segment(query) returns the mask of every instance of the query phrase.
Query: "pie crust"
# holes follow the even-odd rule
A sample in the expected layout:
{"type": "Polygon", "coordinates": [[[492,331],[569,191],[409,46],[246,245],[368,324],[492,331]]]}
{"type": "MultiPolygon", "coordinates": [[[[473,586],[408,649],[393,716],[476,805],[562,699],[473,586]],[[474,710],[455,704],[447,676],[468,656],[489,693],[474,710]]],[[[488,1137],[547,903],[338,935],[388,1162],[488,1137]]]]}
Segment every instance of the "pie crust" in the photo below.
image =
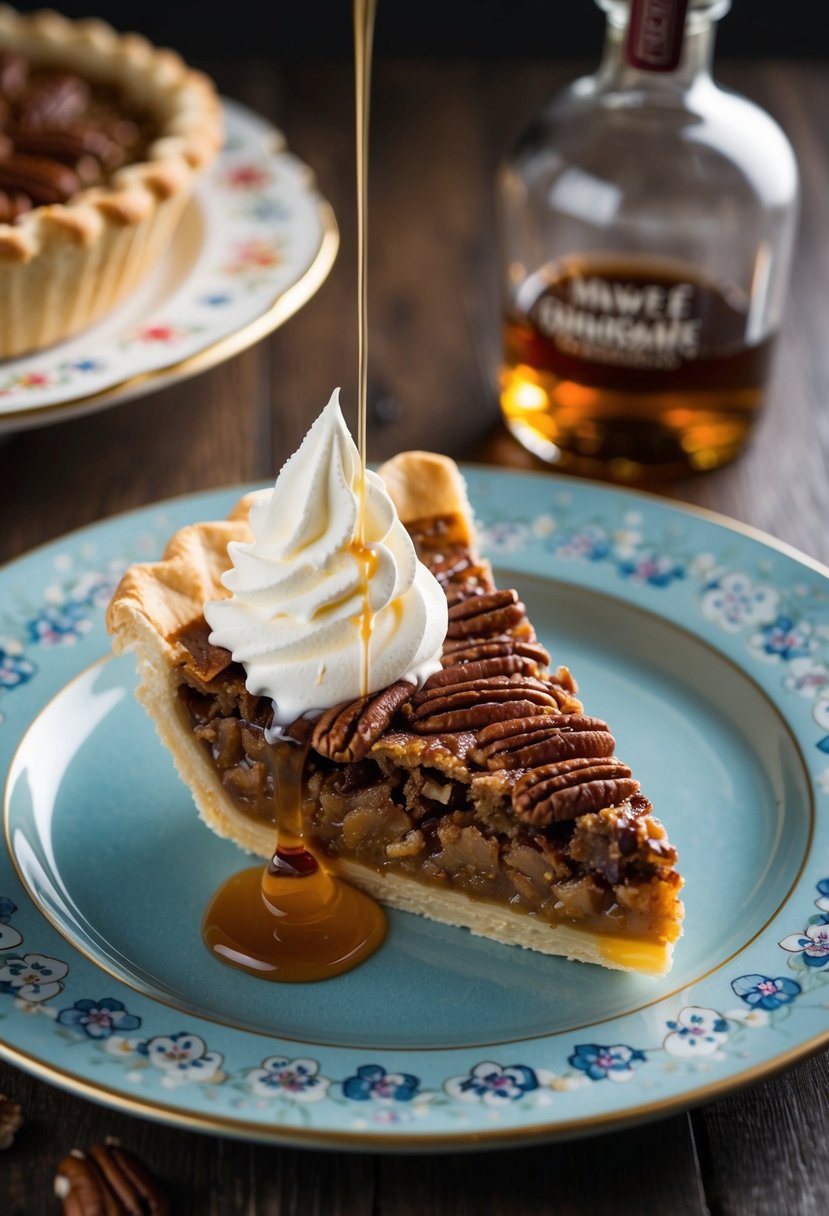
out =
{"type": "Polygon", "coordinates": [[[5,321],[0,330],[0,357],[12,357],[53,344],[86,327],[113,308],[141,279],[168,244],[197,181],[222,144],[221,104],[211,80],[190,68],[173,51],[156,49],[138,34],[121,35],[100,20],[71,21],[49,10],[24,15],[0,5],[0,52],[21,52],[34,68],[55,68],[76,74],[92,85],[115,87],[136,109],[151,116],[156,133],[143,160],[118,168],[105,184],[82,189],[63,202],[35,207],[10,223],[0,223],[0,311],[5,321]]]}
{"type": "MultiPolygon", "coordinates": [[[[628,770],[614,758],[597,762],[617,781],[580,788],[594,797],[561,823],[544,813],[554,802],[519,808],[518,791],[559,773],[555,765],[489,771],[478,749],[486,733],[424,734],[414,722],[429,692],[431,680],[372,737],[365,756],[380,775],[366,793],[338,794],[360,770],[361,755],[325,750],[328,713],[319,720],[312,745],[325,757],[309,778],[305,807],[306,830],[335,870],[386,904],[507,943],[619,969],[661,974],[668,971],[683,915],[675,853],[628,770]],[[407,810],[418,815],[417,798],[429,809],[416,824],[438,821],[441,852],[427,856],[421,872],[385,862],[385,855],[370,837],[385,815],[407,819],[400,807],[405,787],[407,810]],[[466,843],[500,858],[499,891],[493,896],[495,874],[473,873],[463,852],[465,826],[473,828],[466,843]],[[478,815],[471,826],[469,807],[456,813],[438,802],[466,791],[478,815]],[[461,849],[458,874],[436,869],[457,839],[461,849]],[[369,826],[356,846],[348,844],[347,824],[367,815],[369,826]],[[525,874],[510,867],[522,850],[536,860],[525,874]],[[595,790],[610,791],[607,804],[595,801],[595,790]],[[382,802],[386,786],[395,788],[395,801],[382,802]],[[541,859],[557,872],[539,877],[541,859]],[[505,895],[504,873],[518,883],[505,895]],[[544,888],[539,896],[527,876],[544,888]]],[[[146,706],[208,826],[247,850],[269,858],[274,846],[273,822],[251,815],[228,790],[205,743],[211,725],[195,725],[186,707],[212,686],[211,655],[199,658],[191,636],[200,623],[204,639],[203,603],[227,594],[219,579],[228,566],[227,542],[250,539],[247,516],[255,494],[242,499],[226,521],[195,524],[174,534],[161,562],[134,566],[126,573],[110,604],[107,621],[116,651],[134,650],[139,672],[138,698],[146,706]]],[[[442,579],[450,604],[450,636],[458,588],[451,573],[453,554],[464,554],[466,589],[480,577],[481,587],[461,602],[477,607],[493,586],[488,565],[477,558],[473,523],[463,479],[451,460],[429,453],[407,451],[379,469],[421,555],[442,579]]],[[[556,693],[553,708],[528,709],[532,730],[560,721],[564,730],[608,728],[584,716],[566,667],[551,674],[529,657],[518,675],[479,685],[512,694],[524,679],[530,696],[556,693]]],[[[527,620],[516,615],[501,639],[522,654],[543,653],[527,620]]],[[[463,671],[463,639],[447,637],[442,677],[463,671]]],[[[390,858],[404,857],[414,836],[424,839],[419,827],[414,833],[403,828],[386,851],[390,858]]],[[[484,690],[477,698],[472,680],[471,700],[498,719],[499,704],[489,705],[484,690]]],[[[564,761],[564,773],[589,767],[593,761],[576,758],[564,761]]]]}

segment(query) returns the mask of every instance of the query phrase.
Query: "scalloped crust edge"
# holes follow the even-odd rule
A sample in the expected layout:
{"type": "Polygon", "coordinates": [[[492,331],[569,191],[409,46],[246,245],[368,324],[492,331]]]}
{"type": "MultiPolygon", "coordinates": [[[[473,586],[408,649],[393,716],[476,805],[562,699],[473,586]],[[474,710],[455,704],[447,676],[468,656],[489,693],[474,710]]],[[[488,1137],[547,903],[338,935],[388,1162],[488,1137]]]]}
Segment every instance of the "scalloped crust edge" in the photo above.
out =
{"type": "Polygon", "coordinates": [[[0,4],[0,47],[18,49],[37,63],[51,63],[74,70],[89,80],[116,81],[134,101],[156,114],[162,134],[149,146],[146,160],[126,166],[114,174],[109,186],[84,189],[65,204],[37,207],[13,224],[0,224],[0,347],[0,358],[15,357],[65,339],[109,312],[139,281],[168,244],[199,177],[222,145],[222,117],[219,97],[209,77],[188,67],[174,51],[155,48],[139,34],[120,34],[98,19],[72,21],[48,9],[24,15],[0,4]]]}

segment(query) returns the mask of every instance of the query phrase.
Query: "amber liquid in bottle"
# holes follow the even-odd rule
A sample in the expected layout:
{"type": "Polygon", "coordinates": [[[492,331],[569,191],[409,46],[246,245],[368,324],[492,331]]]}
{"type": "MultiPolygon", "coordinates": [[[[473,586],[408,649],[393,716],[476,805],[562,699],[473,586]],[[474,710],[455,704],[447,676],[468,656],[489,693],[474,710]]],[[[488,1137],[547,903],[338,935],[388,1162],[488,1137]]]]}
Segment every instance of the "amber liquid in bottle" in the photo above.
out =
{"type": "MultiPolygon", "coordinates": [[[[267,980],[298,982],[326,979],[352,969],[375,952],[386,936],[385,914],[373,899],[333,876],[305,844],[302,819],[303,777],[312,728],[311,722],[301,719],[272,745],[276,828],[275,852],[267,867],[254,866],[232,876],[213,897],[203,918],[202,937],[212,954],[226,964],[267,980]]],[[[362,468],[357,525],[351,548],[362,568],[362,608],[354,624],[362,646],[361,679],[363,696],[369,689],[373,616],[369,600],[369,585],[377,560],[365,537],[365,481],[367,396],[366,277],[367,150],[371,54],[376,0],[354,0],[355,79],[358,240],[358,354],[359,370],[358,441],[362,468]]]]}
{"type": "Polygon", "coordinates": [[[531,452],[565,470],[639,484],[717,467],[738,456],[757,417],[767,379],[772,339],[750,341],[749,304],[743,293],[701,280],[698,273],[675,264],[647,259],[572,260],[565,265],[543,270],[525,281],[504,321],[504,356],[500,376],[501,409],[507,426],[531,452]]]}

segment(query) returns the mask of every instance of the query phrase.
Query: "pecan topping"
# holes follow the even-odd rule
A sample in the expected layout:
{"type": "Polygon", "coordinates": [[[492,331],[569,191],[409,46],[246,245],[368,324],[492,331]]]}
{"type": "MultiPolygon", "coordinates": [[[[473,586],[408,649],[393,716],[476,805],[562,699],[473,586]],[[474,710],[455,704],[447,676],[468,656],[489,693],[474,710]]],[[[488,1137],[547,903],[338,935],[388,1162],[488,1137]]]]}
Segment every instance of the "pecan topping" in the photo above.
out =
{"type": "Polygon", "coordinates": [[[481,678],[468,677],[447,685],[426,686],[413,697],[410,709],[405,713],[408,718],[419,718],[430,712],[437,712],[445,707],[454,708],[461,704],[524,698],[546,704],[556,704],[548,683],[544,680],[518,672],[510,675],[499,674],[481,678]]]}
{"type": "Polygon", "coordinates": [[[532,660],[516,654],[510,654],[461,663],[448,665],[430,677],[424,686],[424,690],[428,690],[501,675],[525,674],[534,676],[538,675],[537,664],[532,660]]]}
{"type": "Polygon", "coordinates": [[[580,757],[540,766],[526,773],[516,782],[512,797],[514,810],[526,822],[537,827],[577,818],[584,814],[619,804],[639,791],[639,782],[632,778],[631,770],[617,758],[597,759],[580,757]]]}
{"type": "Polygon", "coordinates": [[[30,64],[25,55],[0,51],[0,223],[12,222],[34,206],[66,203],[83,188],[99,182],[129,159],[139,160],[150,134],[152,121],[136,112],[117,86],[92,84],[73,72],[30,64]]]}
{"type": "Polygon", "coordinates": [[[75,74],[54,71],[42,77],[30,86],[24,100],[21,119],[26,125],[40,127],[64,126],[78,118],[89,105],[91,94],[90,85],[75,74]]]}
{"type": "Polygon", "coordinates": [[[410,729],[417,734],[452,734],[475,731],[480,727],[495,721],[546,714],[550,710],[546,704],[540,704],[527,700],[507,700],[501,703],[493,699],[479,702],[475,700],[456,706],[409,723],[410,729]]]}
{"type": "Polygon", "coordinates": [[[467,549],[463,548],[456,548],[454,552],[434,554],[430,556],[428,564],[431,572],[442,586],[468,571],[479,568],[473,566],[473,561],[467,549]]]}
{"type": "Polygon", "coordinates": [[[30,156],[17,153],[12,157],[0,161],[0,189],[7,193],[21,191],[42,204],[55,204],[64,202],[80,189],[80,181],[74,171],[60,161],[40,156],[30,156]]]}
{"type": "Polygon", "coordinates": [[[0,223],[11,223],[31,208],[32,204],[28,196],[18,192],[9,194],[0,189],[0,223]]]}
{"type": "Polygon", "coordinates": [[[533,768],[573,758],[604,758],[612,756],[615,748],[615,740],[602,720],[575,713],[565,714],[552,714],[527,720],[517,719],[494,724],[479,733],[476,747],[470,754],[474,762],[492,769],[533,768]]]}
{"type": "Polygon", "coordinates": [[[25,57],[17,51],[3,51],[0,55],[0,93],[4,98],[15,99],[20,95],[25,87],[28,76],[28,63],[25,57]]]}
{"type": "Polygon", "coordinates": [[[15,1135],[22,1125],[23,1121],[21,1105],[0,1093],[0,1150],[8,1149],[12,1145],[15,1135]]]}
{"type": "Polygon", "coordinates": [[[414,685],[401,680],[381,692],[325,711],[317,721],[312,734],[311,746],[321,755],[339,763],[350,763],[363,759],[377,740],[384,734],[395,714],[414,694],[414,685]]]}
{"type": "Polygon", "coordinates": [[[169,1203],[146,1167],[132,1154],[121,1148],[117,1141],[109,1140],[104,1143],[92,1145],[87,1154],[74,1150],[59,1162],[54,1184],[55,1195],[63,1201],[64,1216],[170,1216],[169,1203]]]}
{"type": "Polygon", "coordinates": [[[502,635],[497,637],[478,640],[467,638],[448,639],[444,646],[443,662],[445,666],[476,661],[481,659],[515,654],[533,661],[540,667],[548,667],[550,660],[549,654],[538,642],[514,638],[509,635],[502,635]]]}
{"type": "Polygon", "coordinates": [[[10,131],[17,152],[49,157],[75,166],[84,156],[90,156],[104,164],[112,166],[122,162],[124,158],[123,150],[103,131],[91,126],[79,126],[66,129],[21,128],[10,131]]]}
{"type": "Polygon", "coordinates": [[[511,589],[470,596],[450,605],[447,638],[490,637],[515,627],[526,621],[526,609],[519,599],[516,591],[511,589]]]}

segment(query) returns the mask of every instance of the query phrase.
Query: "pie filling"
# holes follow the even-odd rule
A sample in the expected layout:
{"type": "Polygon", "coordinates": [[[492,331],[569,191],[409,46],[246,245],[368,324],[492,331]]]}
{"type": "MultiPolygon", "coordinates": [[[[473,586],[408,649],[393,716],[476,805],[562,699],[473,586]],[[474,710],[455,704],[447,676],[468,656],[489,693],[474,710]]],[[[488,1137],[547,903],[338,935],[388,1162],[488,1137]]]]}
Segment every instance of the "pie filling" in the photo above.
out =
{"type": "Polygon", "coordinates": [[[159,132],[150,115],[133,105],[118,87],[89,82],[72,71],[36,66],[17,50],[0,51],[0,222],[13,222],[36,206],[65,203],[84,188],[106,184],[119,167],[145,159],[147,149],[159,132]]]}
{"type": "MultiPolygon", "coordinates": [[[[585,715],[566,667],[553,672],[515,591],[496,590],[489,571],[454,534],[451,518],[408,526],[419,555],[443,584],[449,604],[449,626],[441,670],[418,691],[404,683],[323,714],[315,726],[305,779],[305,824],[310,844],[324,854],[530,914],[554,925],[565,924],[627,938],[674,941],[680,932],[676,854],[629,769],[613,755],[614,741],[605,723],[585,715]]],[[[210,645],[203,617],[171,637],[180,652],[179,708],[240,814],[260,823],[274,823],[271,748],[264,735],[272,716],[271,702],[246,691],[243,670],[225,650],[210,645]]]]}

